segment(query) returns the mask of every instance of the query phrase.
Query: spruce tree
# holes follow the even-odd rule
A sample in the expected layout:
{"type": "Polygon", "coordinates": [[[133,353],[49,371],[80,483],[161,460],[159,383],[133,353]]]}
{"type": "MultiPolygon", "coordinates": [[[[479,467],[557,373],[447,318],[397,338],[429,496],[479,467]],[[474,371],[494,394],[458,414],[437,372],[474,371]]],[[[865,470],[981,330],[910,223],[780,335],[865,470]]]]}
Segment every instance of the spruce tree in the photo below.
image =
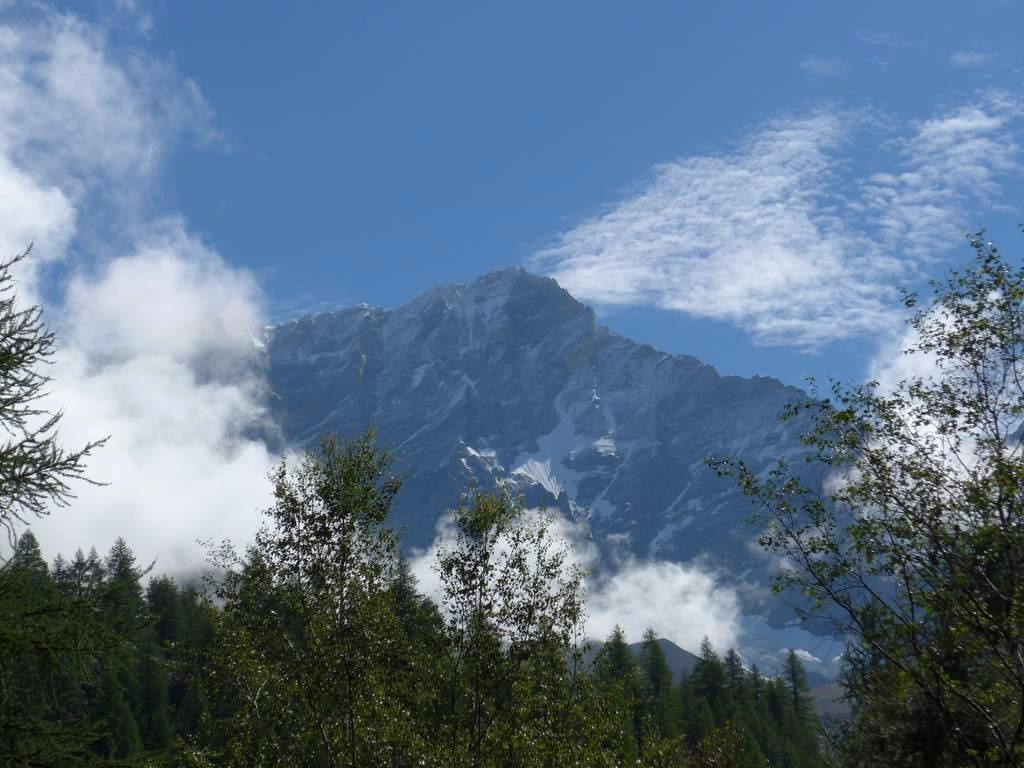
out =
{"type": "Polygon", "coordinates": [[[643,707],[640,698],[637,676],[636,662],[621,626],[616,625],[597,653],[593,664],[596,692],[600,702],[596,717],[603,717],[608,723],[608,736],[603,746],[606,752],[616,756],[624,763],[629,764],[638,760],[643,722],[643,707]]]}
{"type": "Polygon", "coordinates": [[[649,627],[644,634],[640,655],[640,666],[641,691],[648,727],[658,740],[673,739],[680,734],[680,718],[679,703],[672,677],[672,673],[665,658],[664,652],[653,630],[649,627]]]}
{"type": "Polygon", "coordinates": [[[709,638],[705,636],[702,641],[699,658],[692,672],[692,680],[695,694],[706,702],[718,723],[723,719],[723,700],[725,689],[725,669],[709,638]]]}
{"type": "Polygon", "coordinates": [[[799,720],[806,721],[811,715],[809,692],[810,688],[804,666],[794,649],[788,649],[784,665],[784,676],[791,699],[793,712],[799,720]]]}

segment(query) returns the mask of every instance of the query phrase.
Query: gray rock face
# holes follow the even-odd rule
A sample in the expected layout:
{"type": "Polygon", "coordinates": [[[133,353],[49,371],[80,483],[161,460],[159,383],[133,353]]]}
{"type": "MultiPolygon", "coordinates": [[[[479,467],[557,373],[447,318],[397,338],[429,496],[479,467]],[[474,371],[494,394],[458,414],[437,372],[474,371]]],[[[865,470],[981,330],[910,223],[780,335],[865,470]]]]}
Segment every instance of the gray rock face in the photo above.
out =
{"type": "Polygon", "coordinates": [[[385,444],[395,449],[408,480],[397,502],[397,522],[407,529],[406,545],[423,546],[432,539],[437,519],[471,486],[486,488],[502,477],[523,493],[529,505],[555,506],[576,520],[586,520],[597,544],[680,561],[706,554],[712,563],[740,577],[764,564],[751,545],[756,533],[744,522],[752,509],[730,482],[719,478],[702,462],[708,455],[736,455],[756,468],[800,451],[795,428],[777,420],[785,404],[805,395],[770,378],[724,376],[692,357],[665,354],[598,326],[594,313],[553,282],[518,269],[489,273],[469,285],[443,285],[394,310],[359,307],[302,318],[267,330],[267,362],[278,420],[290,442],[304,443],[329,430],[343,436],[358,434],[373,422],[385,444]]]}

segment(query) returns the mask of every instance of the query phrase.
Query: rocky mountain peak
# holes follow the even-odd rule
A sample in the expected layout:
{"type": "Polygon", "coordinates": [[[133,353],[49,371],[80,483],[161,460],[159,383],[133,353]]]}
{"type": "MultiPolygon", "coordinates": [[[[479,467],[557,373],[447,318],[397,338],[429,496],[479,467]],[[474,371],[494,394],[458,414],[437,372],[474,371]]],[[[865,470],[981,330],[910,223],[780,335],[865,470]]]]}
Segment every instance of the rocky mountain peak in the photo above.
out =
{"type": "Polygon", "coordinates": [[[397,309],[358,307],[302,318],[269,330],[266,355],[279,418],[288,439],[302,443],[327,430],[350,436],[374,422],[383,440],[396,448],[409,479],[397,507],[413,546],[430,540],[438,516],[471,484],[482,488],[501,479],[517,486],[531,503],[558,507],[575,519],[588,521],[597,539],[625,536],[634,552],[690,556],[712,549],[740,565],[750,558],[748,530],[737,524],[750,510],[734,489],[712,477],[702,460],[710,454],[740,454],[756,464],[798,445],[777,418],[784,404],[802,393],[771,379],[724,377],[692,357],[668,355],[598,327],[594,313],[553,281],[518,268],[490,272],[470,283],[438,286],[397,309]]]}

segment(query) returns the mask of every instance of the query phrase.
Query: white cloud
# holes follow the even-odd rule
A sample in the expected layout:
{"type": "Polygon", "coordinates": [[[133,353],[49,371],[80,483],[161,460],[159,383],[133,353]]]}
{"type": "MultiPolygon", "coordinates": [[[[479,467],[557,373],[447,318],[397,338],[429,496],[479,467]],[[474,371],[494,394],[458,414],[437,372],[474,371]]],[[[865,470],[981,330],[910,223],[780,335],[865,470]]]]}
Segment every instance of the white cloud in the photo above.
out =
{"type": "Polygon", "coordinates": [[[1001,191],[1000,179],[1019,171],[1019,147],[1015,139],[1015,127],[1021,112],[1016,102],[995,94],[975,104],[964,106],[916,124],[910,135],[894,143],[903,163],[894,173],[874,173],[862,185],[861,195],[852,207],[864,215],[866,223],[874,227],[882,241],[901,260],[904,272],[928,264],[934,257],[959,245],[964,231],[977,223],[967,218],[970,211],[989,210],[1001,191]]]}
{"type": "Polygon", "coordinates": [[[533,257],[531,266],[552,276],[577,297],[605,306],[653,305],[699,317],[726,321],[746,329],[758,343],[813,348],[828,342],[892,330],[898,322],[894,285],[957,244],[966,212],[990,205],[1000,192],[1000,178],[1018,170],[1018,147],[1014,140],[1019,109],[1014,99],[991,93],[970,104],[919,123],[907,125],[879,151],[878,121],[821,112],[799,119],[775,120],[762,125],[729,154],[683,158],[657,167],[637,193],[574,227],[533,257]],[[887,165],[855,174],[857,138],[866,136],[887,165]]]}
{"type": "Polygon", "coordinates": [[[219,362],[248,355],[253,350],[252,331],[258,327],[261,308],[260,290],[248,273],[230,268],[213,252],[188,233],[182,220],[159,221],[130,254],[103,264],[96,275],[84,271],[77,274],[68,287],[64,306],[66,331],[62,340],[71,347],[120,359],[156,354],[189,364],[205,359],[219,362]]]}
{"type": "Polygon", "coordinates": [[[988,52],[973,50],[971,51],[958,51],[953,53],[950,57],[949,62],[953,67],[972,69],[988,67],[995,60],[995,54],[988,52]]]}
{"type": "Polygon", "coordinates": [[[839,76],[846,73],[846,64],[843,59],[836,57],[810,56],[800,62],[800,67],[809,73],[820,76],[839,76]]]}
{"type": "Polygon", "coordinates": [[[65,193],[15,166],[6,154],[0,153],[0,216],[0,253],[8,256],[35,241],[32,259],[21,264],[30,270],[22,276],[29,283],[23,287],[30,292],[30,298],[34,298],[34,283],[32,276],[40,264],[62,258],[72,240],[76,227],[76,209],[65,193]]]}
{"type": "Polygon", "coordinates": [[[916,378],[932,379],[938,372],[934,356],[922,353],[907,354],[905,351],[916,345],[919,339],[915,330],[907,326],[902,333],[892,335],[883,340],[869,363],[868,370],[868,380],[877,382],[882,393],[894,393],[901,382],[916,378]]]}
{"type": "MultiPolygon", "coordinates": [[[[137,227],[146,225],[152,191],[170,153],[183,137],[209,144],[219,137],[212,124],[212,112],[195,83],[181,76],[171,66],[126,49],[116,53],[108,43],[106,29],[76,17],[52,12],[40,6],[31,15],[0,16],[0,114],[0,155],[20,173],[29,175],[36,186],[57,190],[76,208],[88,207],[88,215],[78,217],[76,234],[80,246],[94,247],[97,242],[127,244],[137,237],[137,227]]],[[[36,238],[49,255],[61,252],[41,230],[36,238]]],[[[2,241],[0,248],[16,248],[21,245],[2,241]]]]}
{"type": "Polygon", "coordinates": [[[270,490],[264,477],[273,460],[262,442],[247,436],[262,426],[261,386],[249,333],[258,317],[259,293],[248,275],[231,268],[183,231],[178,223],[162,229],[128,255],[109,261],[97,273],[81,274],[71,281],[63,311],[64,333],[54,369],[53,401],[66,409],[61,438],[71,446],[109,433],[111,441],[89,461],[91,477],[111,484],[105,487],[81,487],[75,504],[34,526],[47,551],[69,551],[78,546],[106,546],[117,536],[124,536],[143,558],[160,557],[160,571],[183,572],[202,559],[196,538],[244,538],[253,532],[270,490]]]}
{"type": "MultiPolygon", "coordinates": [[[[671,640],[681,647],[695,652],[706,634],[717,648],[736,647],[740,638],[740,607],[737,593],[697,562],[679,563],[656,560],[640,560],[628,556],[615,562],[612,570],[600,570],[599,553],[583,523],[572,523],[558,516],[552,529],[553,536],[568,548],[569,561],[581,567],[586,574],[586,635],[592,639],[604,641],[616,624],[620,625],[631,642],[639,641],[647,627],[653,628],[657,635],[671,640]]],[[[442,593],[440,578],[434,567],[439,551],[453,542],[455,533],[450,516],[439,520],[436,539],[430,547],[413,558],[410,564],[421,591],[439,602],[442,593]]]]}
{"type": "Polygon", "coordinates": [[[704,635],[708,636],[716,648],[723,649],[737,646],[739,635],[739,603],[736,591],[719,582],[714,575],[695,564],[685,564],[663,561],[628,561],[616,573],[590,584],[587,601],[588,613],[588,633],[596,639],[604,639],[618,623],[631,641],[638,641],[647,627],[651,627],[659,637],[665,637],[691,652],[696,652],[704,635]]]}
{"type": "Polygon", "coordinates": [[[59,347],[53,375],[51,407],[64,409],[60,440],[71,448],[109,433],[111,441],[90,460],[89,476],[109,483],[108,487],[79,486],[75,503],[32,525],[48,556],[92,545],[105,549],[118,534],[125,537],[144,561],[159,557],[160,570],[179,571],[203,561],[196,538],[245,537],[254,529],[269,492],[264,476],[273,459],[254,433],[262,416],[260,382],[253,365],[252,332],[262,313],[260,291],[248,273],[231,267],[193,236],[182,219],[155,214],[150,199],[168,158],[182,138],[205,142],[217,137],[199,88],[165,64],[126,48],[111,49],[103,26],[36,6],[0,19],[0,141],[0,252],[10,255],[34,240],[34,256],[20,273],[19,293],[25,300],[45,302],[46,319],[57,327],[59,347]],[[55,290],[46,267],[60,260],[65,266],[64,281],[55,290]]]}

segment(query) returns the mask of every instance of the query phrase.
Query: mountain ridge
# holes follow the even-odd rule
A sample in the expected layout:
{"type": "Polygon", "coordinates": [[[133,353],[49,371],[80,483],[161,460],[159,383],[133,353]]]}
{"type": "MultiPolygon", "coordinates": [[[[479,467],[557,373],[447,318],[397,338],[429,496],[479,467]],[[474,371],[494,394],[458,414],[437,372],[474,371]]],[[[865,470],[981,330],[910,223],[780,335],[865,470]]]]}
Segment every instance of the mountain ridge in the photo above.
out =
{"type": "MultiPolygon", "coordinates": [[[[750,511],[729,483],[711,479],[702,459],[711,454],[739,454],[756,464],[796,448],[793,433],[776,419],[786,403],[806,395],[800,390],[768,377],[725,376],[691,355],[670,355],[599,325],[595,313],[551,279],[514,268],[492,271],[469,283],[438,285],[393,310],[362,305],[306,316],[267,329],[264,341],[276,415],[290,443],[307,443],[323,430],[352,435],[374,423],[383,441],[395,449],[410,481],[398,504],[398,520],[408,528],[412,546],[427,543],[440,512],[457,504],[460,493],[470,486],[487,487],[500,477],[509,478],[530,504],[555,506],[574,520],[587,519],[598,538],[626,534],[635,552],[684,559],[701,554],[700,538],[681,534],[689,527],[698,530],[725,508],[734,523],[750,511]]],[[[733,546],[729,563],[751,568],[749,560],[733,546]]]]}

